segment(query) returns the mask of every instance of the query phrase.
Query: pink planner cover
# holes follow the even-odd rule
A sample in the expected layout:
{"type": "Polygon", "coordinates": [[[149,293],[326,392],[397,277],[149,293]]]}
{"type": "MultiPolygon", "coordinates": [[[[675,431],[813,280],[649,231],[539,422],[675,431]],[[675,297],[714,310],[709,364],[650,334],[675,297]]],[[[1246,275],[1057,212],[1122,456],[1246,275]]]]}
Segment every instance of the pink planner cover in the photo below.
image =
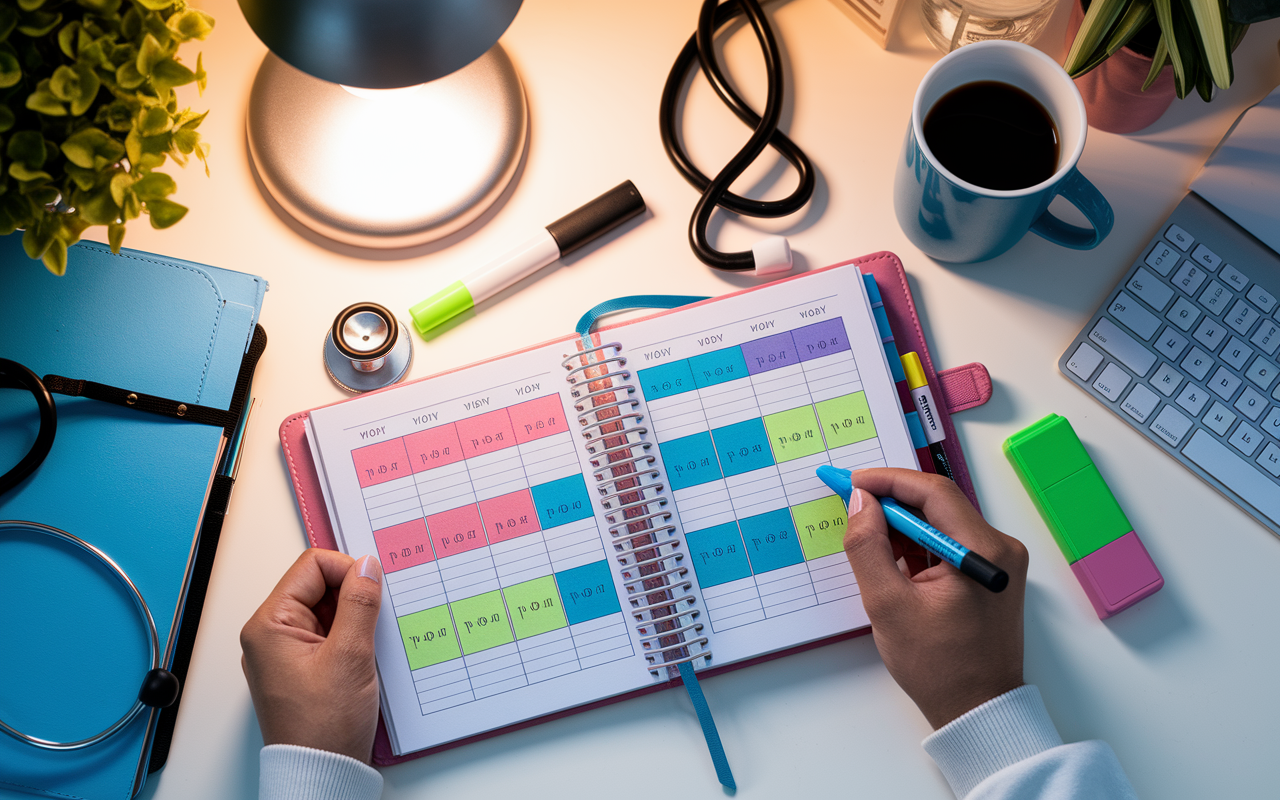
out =
{"type": "MultiPolygon", "coordinates": [[[[895,254],[885,251],[834,264],[820,272],[853,263],[876,278],[894,337],[901,352],[918,352],[930,386],[940,393],[941,420],[947,435],[944,445],[958,485],[977,506],[977,498],[950,414],[985,403],[991,396],[992,386],[986,367],[975,362],[939,372],[935,368],[924,339],[902,263],[895,254]]],[[[310,546],[337,549],[310,448],[305,444],[305,423],[309,410],[288,416],[278,429],[284,455],[310,546]]],[[[655,685],[401,756],[394,755],[383,723],[380,719],[373,755],[375,765],[394,764],[590,709],[680,685],[678,680],[655,685]]],[[[862,628],[771,654],[698,672],[699,676],[711,676],[869,633],[871,628],[862,628]]],[[[487,360],[496,360],[550,343],[545,342],[487,360]]],[[[782,281],[777,281],[741,291],[757,291],[782,281]]],[[[783,280],[799,280],[812,273],[804,273],[783,280]]],[[[634,320],[614,326],[601,326],[600,330],[625,326],[634,320]]],[[[552,341],[578,340],[573,334],[552,341]]],[[[653,315],[658,316],[682,310],[687,306],[653,315]]],[[[405,384],[397,384],[378,391],[389,391],[405,384]]],[[[427,380],[443,373],[418,380],[427,380]]]]}

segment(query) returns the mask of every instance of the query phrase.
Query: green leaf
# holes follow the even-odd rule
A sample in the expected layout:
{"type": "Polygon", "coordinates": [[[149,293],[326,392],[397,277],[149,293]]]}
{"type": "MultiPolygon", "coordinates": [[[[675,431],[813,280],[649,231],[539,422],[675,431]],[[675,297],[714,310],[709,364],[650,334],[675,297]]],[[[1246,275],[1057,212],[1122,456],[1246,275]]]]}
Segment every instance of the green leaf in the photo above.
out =
{"type": "Polygon", "coordinates": [[[172,201],[160,199],[147,202],[145,206],[150,216],[150,221],[153,228],[160,229],[167,228],[177,223],[186,215],[188,208],[172,201]]]}
{"type": "Polygon", "coordinates": [[[42,135],[38,131],[24,130],[16,133],[10,138],[6,150],[6,155],[11,159],[32,170],[37,170],[44,166],[47,153],[42,135]]]}
{"type": "Polygon", "coordinates": [[[67,244],[59,238],[54,238],[40,260],[53,275],[61,277],[65,274],[67,263],[67,244]]]}
{"type": "Polygon", "coordinates": [[[120,216],[120,209],[113,200],[109,186],[105,186],[75,198],[75,206],[83,219],[93,225],[105,225],[117,221],[120,216]]]}
{"type": "Polygon", "coordinates": [[[16,179],[20,181],[47,181],[52,180],[52,176],[48,173],[41,170],[31,170],[20,163],[14,162],[9,165],[8,174],[16,179]]]}
{"type": "Polygon", "coordinates": [[[140,136],[147,137],[154,136],[165,133],[172,129],[173,121],[169,114],[164,108],[152,107],[142,110],[139,114],[134,126],[140,136]]]}
{"type": "Polygon", "coordinates": [[[147,33],[144,37],[140,46],[135,65],[137,72],[145,76],[150,76],[155,65],[166,58],[169,55],[154,35],[147,33]]]}
{"type": "Polygon", "coordinates": [[[113,223],[108,224],[108,236],[109,244],[113,253],[119,254],[125,234],[125,225],[121,223],[113,223]]]}
{"type": "Polygon", "coordinates": [[[1092,0],[1065,60],[1064,68],[1072,77],[1076,77],[1098,47],[1127,6],[1130,0],[1092,0]]]}
{"type": "Polygon", "coordinates": [[[177,188],[174,179],[165,173],[151,172],[136,182],[132,187],[140,200],[147,203],[158,200],[162,200],[175,192],[177,188]]]}
{"type": "Polygon", "coordinates": [[[148,10],[159,11],[167,8],[174,4],[174,0],[138,0],[139,4],[148,10]]]}
{"type": "Polygon", "coordinates": [[[1172,0],[1153,0],[1157,21],[1162,33],[1162,40],[1165,44],[1168,52],[1168,57],[1174,69],[1175,85],[1179,98],[1185,97],[1186,93],[1187,81],[1187,69],[1184,61],[1184,57],[1176,33],[1173,19],[1172,0]]]}
{"type": "Polygon", "coordinates": [[[20,15],[17,30],[21,33],[33,38],[43,38],[62,22],[62,14],[40,11],[36,11],[20,15]]]}
{"type": "Polygon", "coordinates": [[[160,85],[170,88],[187,84],[196,80],[196,75],[188,68],[172,58],[167,58],[156,63],[150,73],[153,84],[159,90],[160,85]]]}
{"type": "Polygon", "coordinates": [[[22,69],[15,52],[7,45],[0,45],[0,88],[8,88],[17,84],[22,79],[22,69]]]}
{"type": "Polygon", "coordinates": [[[94,170],[80,167],[69,163],[64,166],[64,172],[68,175],[79,190],[86,191],[92,189],[98,176],[98,172],[94,170]]]}
{"type": "Polygon", "coordinates": [[[35,92],[28,96],[25,104],[26,108],[48,116],[66,116],[67,110],[49,90],[49,79],[40,81],[35,92]]]}
{"type": "Polygon", "coordinates": [[[1186,0],[1194,19],[1198,31],[1197,42],[1203,50],[1204,64],[1212,77],[1212,81],[1222,88],[1228,88],[1232,81],[1230,61],[1226,43],[1222,0],[1186,0]]]}
{"type": "Polygon", "coordinates": [[[17,0],[17,5],[21,10],[29,12],[34,11],[39,8],[44,4],[44,0],[17,0]]]}
{"type": "Polygon", "coordinates": [[[1163,33],[1159,40],[1154,54],[1151,68],[1141,88],[1145,92],[1157,80],[1164,67],[1169,64],[1168,50],[1163,33]]]}
{"type": "Polygon", "coordinates": [[[82,30],[79,20],[73,20],[61,29],[58,34],[58,44],[63,53],[67,58],[72,59],[76,58],[78,35],[82,30]]]}
{"type": "Polygon", "coordinates": [[[18,20],[18,13],[16,9],[6,4],[7,5],[0,5],[0,41],[5,41],[16,27],[18,20]]]}
{"type": "Polygon", "coordinates": [[[166,25],[179,41],[198,40],[204,40],[213,29],[215,24],[213,17],[199,10],[189,8],[183,11],[175,13],[167,20],[166,25]]]}
{"type": "Polygon", "coordinates": [[[11,109],[6,105],[0,103],[0,133],[6,132],[12,128],[16,121],[16,119],[11,109]]]}
{"type": "Polygon", "coordinates": [[[127,192],[131,190],[136,180],[128,173],[122,170],[113,175],[109,183],[109,186],[113,201],[119,206],[124,206],[127,192]]]}
{"type": "Polygon", "coordinates": [[[116,71],[116,80],[120,87],[124,89],[131,90],[136,89],[146,81],[146,76],[138,71],[136,59],[126,61],[119,66],[116,71]]]}
{"type": "Polygon", "coordinates": [[[99,129],[90,127],[81,130],[69,137],[61,146],[61,153],[73,164],[84,169],[99,171],[120,161],[126,151],[125,146],[109,134],[99,129]]]}
{"type": "Polygon", "coordinates": [[[204,70],[202,64],[202,53],[197,55],[197,67],[195,72],[195,76],[199,94],[202,95],[207,86],[207,74],[204,70]]]}
{"type": "Polygon", "coordinates": [[[42,217],[33,225],[28,226],[23,236],[23,247],[28,257],[34,260],[42,257],[54,239],[52,228],[44,223],[44,217],[42,217]]]}
{"type": "Polygon", "coordinates": [[[81,62],[75,68],[78,78],[78,89],[77,96],[71,100],[71,113],[76,116],[82,115],[89,110],[96,99],[101,86],[101,82],[93,68],[81,62]]]}
{"type": "Polygon", "coordinates": [[[56,68],[50,79],[49,89],[57,99],[66,102],[80,96],[79,76],[73,68],[64,65],[56,68]]]}
{"type": "Polygon", "coordinates": [[[77,4],[93,12],[99,16],[105,18],[110,18],[115,16],[121,4],[121,0],[76,0],[77,4]]]}

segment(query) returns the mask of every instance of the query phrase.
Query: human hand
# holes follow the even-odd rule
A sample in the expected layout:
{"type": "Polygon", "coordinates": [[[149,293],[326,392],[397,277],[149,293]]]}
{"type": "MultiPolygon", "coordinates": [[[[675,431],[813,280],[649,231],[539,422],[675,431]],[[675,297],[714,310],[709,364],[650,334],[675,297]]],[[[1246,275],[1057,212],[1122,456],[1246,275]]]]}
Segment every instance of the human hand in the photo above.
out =
{"type": "Polygon", "coordinates": [[[314,548],[304,551],[241,631],[242,663],[265,743],[300,745],[346,755],[367,763],[371,756],[379,709],[374,653],[374,632],[381,601],[382,567],[373,555],[358,559],[333,551],[314,548]]]}
{"type": "Polygon", "coordinates": [[[855,574],[877,646],[890,673],[936,729],[985,702],[1023,684],[1023,606],[1029,553],[1021,543],[988,525],[957,486],[948,478],[902,469],[877,468],[855,471],[844,548],[855,574]],[[902,549],[892,540],[877,496],[889,496],[921,510],[929,523],[1009,572],[1009,584],[1003,592],[992,593],[945,562],[906,576],[895,562],[902,549]]]}

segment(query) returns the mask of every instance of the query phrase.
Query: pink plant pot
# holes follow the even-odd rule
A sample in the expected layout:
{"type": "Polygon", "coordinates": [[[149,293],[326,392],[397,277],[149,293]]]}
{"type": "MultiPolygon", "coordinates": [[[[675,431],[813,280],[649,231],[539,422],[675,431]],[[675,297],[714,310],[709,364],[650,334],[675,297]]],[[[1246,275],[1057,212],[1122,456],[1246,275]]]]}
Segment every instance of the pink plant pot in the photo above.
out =
{"type": "MultiPolygon", "coordinates": [[[[1151,87],[1145,93],[1141,88],[1151,68],[1152,59],[1125,47],[1075,81],[1085,103],[1089,125],[1100,130],[1116,133],[1132,133],[1143,129],[1154,123],[1169,107],[1176,95],[1172,66],[1165,66],[1151,87]]],[[[1066,40],[1069,47],[1082,23],[1084,15],[1080,0],[1074,0],[1066,40]]]]}

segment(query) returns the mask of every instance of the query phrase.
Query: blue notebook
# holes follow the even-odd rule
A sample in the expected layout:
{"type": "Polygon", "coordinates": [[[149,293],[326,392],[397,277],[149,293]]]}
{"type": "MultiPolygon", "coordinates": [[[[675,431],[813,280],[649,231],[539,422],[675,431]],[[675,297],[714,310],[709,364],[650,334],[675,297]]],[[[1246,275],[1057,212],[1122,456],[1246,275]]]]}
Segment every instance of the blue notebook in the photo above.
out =
{"type": "MultiPolygon", "coordinates": [[[[25,257],[17,235],[0,238],[0,352],[39,375],[54,374],[237,413],[246,388],[236,385],[253,339],[267,282],[253,276],[134,251],[114,255],[104,246],[85,242],[69,249],[67,275],[58,278],[25,257]]],[[[166,667],[174,663],[210,489],[229,441],[222,427],[169,419],[92,399],[54,395],[58,416],[57,435],[47,460],[22,485],[0,498],[0,520],[30,520],[63,529],[102,549],[131,576],[152,610],[166,667]]],[[[77,740],[101,732],[129,709],[149,665],[146,628],[125,591],[105,568],[77,550],[36,534],[0,534],[0,642],[0,720],[28,734],[56,740],[77,740]]],[[[0,787],[60,797],[127,798],[137,793],[145,780],[157,731],[163,714],[148,710],[110,739],[81,751],[50,753],[0,734],[0,787]]],[[[0,470],[14,465],[34,440],[39,418],[32,397],[15,390],[0,390],[0,470]]]]}

